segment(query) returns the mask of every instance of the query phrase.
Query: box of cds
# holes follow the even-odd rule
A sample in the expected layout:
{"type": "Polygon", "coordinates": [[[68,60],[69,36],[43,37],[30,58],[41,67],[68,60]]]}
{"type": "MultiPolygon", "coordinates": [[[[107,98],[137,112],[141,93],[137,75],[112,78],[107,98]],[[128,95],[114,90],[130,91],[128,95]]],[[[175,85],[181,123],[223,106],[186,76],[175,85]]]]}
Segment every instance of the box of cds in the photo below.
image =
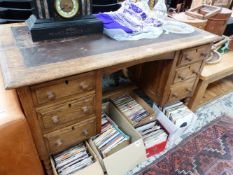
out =
{"type": "Polygon", "coordinates": [[[69,148],[51,157],[51,162],[52,168],[54,175],[94,175],[92,174],[99,175],[104,175],[103,169],[102,168],[96,155],[87,142],[83,142],[75,146],[69,148]]]}
{"type": "MultiPolygon", "coordinates": [[[[163,108],[163,112],[164,116],[168,119],[167,123],[169,123],[171,130],[172,128],[172,132],[171,136],[175,138],[179,137],[183,134],[193,129],[192,127],[196,125],[195,124],[197,117],[187,106],[183,104],[184,103],[179,101],[172,104],[167,105],[163,108]]],[[[158,108],[155,104],[153,107],[154,109],[158,109],[158,108]]]]}
{"type": "Polygon", "coordinates": [[[134,128],[138,131],[142,138],[145,145],[147,157],[150,157],[161,152],[165,149],[168,140],[168,136],[169,134],[164,126],[157,120],[152,122],[151,122],[142,126],[134,128]]]}
{"type": "Polygon", "coordinates": [[[133,92],[122,92],[122,94],[115,96],[111,97],[110,100],[111,102],[121,113],[134,127],[136,127],[144,125],[153,121],[155,121],[156,117],[156,115],[152,108],[141,98],[133,92]]]}
{"type": "Polygon", "coordinates": [[[148,157],[159,153],[165,149],[167,143],[168,133],[165,128],[161,125],[159,121],[156,120],[157,116],[157,112],[156,112],[141,98],[132,92],[128,93],[122,93],[121,95],[115,96],[110,98],[111,103],[113,104],[122,115],[124,117],[127,119],[140,135],[144,142],[145,147],[147,156],[148,157]]]}
{"type": "Polygon", "coordinates": [[[110,103],[106,103],[102,115],[102,123],[101,134],[91,138],[89,141],[90,144],[100,161],[104,170],[110,175],[123,175],[132,169],[138,164],[146,159],[146,153],[142,138],[139,134],[129,122],[116,108],[115,106],[110,103]]]}

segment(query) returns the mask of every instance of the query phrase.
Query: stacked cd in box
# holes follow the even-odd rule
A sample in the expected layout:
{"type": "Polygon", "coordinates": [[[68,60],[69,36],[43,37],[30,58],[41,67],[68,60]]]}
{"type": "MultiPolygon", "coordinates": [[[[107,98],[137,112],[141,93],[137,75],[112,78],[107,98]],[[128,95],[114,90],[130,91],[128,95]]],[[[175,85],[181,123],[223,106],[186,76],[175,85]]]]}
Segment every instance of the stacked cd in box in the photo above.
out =
{"type": "Polygon", "coordinates": [[[104,113],[102,113],[102,123],[101,134],[94,138],[93,141],[96,146],[101,153],[103,157],[105,157],[113,153],[112,150],[121,144],[129,144],[129,136],[128,136],[121,131],[113,121],[104,113]]]}
{"type": "Polygon", "coordinates": [[[89,154],[87,149],[85,145],[82,143],[78,145],[64,151],[54,156],[55,167],[59,175],[66,175],[71,174],[84,168],[89,165],[93,163],[93,157],[89,154]]]}
{"type": "Polygon", "coordinates": [[[151,147],[157,144],[159,144],[166,141],[168,136],[167,134],[157,121],[155,121],[150,123],[149,123],[145,125],[138,127],[136,129],[141,135],[143,139],[146,149],[151,147]]]}
{"type": "Polygon", "coordinates": [[[141,120],[149,116],[150,115],[148,111],[147,111],[136,101],[129,95],[124,95],[116,98],[112,98],[111,100],[116,107],[128,118],[131,120],[134,125],[138,124],[141,120]]]}
{"type": "Polygon", "coordinates": [[[164,107],[163,111],[168,118],[178,127],[184,127],[190,124],[192,120],[195,115],[190,109],[181,102],[177,102],[168,106],[164,107]]]}

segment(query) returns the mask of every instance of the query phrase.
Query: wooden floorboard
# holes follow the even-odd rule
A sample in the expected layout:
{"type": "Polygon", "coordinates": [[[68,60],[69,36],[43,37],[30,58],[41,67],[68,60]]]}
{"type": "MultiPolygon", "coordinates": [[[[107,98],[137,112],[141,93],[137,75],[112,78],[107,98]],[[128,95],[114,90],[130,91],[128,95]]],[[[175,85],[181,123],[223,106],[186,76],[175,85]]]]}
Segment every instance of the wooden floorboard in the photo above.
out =
{"type": "Polygon", "coordinates": [[[200,102],[199,105],[202,105],[223,95],[232,91],[233,91],[233,75],[232,75],[230,76],[229,76],[225,78],[210,84],[209,85],[204,96],[200,102]]]}

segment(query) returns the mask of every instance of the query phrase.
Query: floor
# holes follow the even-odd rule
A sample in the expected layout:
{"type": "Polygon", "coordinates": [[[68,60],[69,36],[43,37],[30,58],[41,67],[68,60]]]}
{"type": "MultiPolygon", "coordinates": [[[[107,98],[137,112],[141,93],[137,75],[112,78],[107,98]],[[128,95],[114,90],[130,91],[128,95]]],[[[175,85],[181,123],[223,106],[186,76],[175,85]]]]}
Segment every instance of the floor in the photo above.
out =
{"type": "Polygon", "coordinates": [[[197,131],[216,118],[225,114],[231,117],[233,117],[233,92],[231,92],[219,98],[218,98],[207,104],[202,106],[198,109],[197,108],[196,115],[198,116],[197,120],[193,126],[194,127],[190,128],[183,133],[180,137],[172,138],[169,141],[165,151],[164,151],[160,154],[153,156],[149,158],[145,161],[137,166],[132,170],[128,173],[129,175],[137,173],[139,170],[148,165],[163,155],[172,148],[178,144],[184,139],[191,134],[197,131]]]}
{"type": "Polygon", "coordinates": [[[224,78],[218,81],[214,82],[210,84],[209,85],[205,93],[204,97],[200,100],[200,104],[199,105],[205,104],[207,102],[211,100],[209,99],[213,99],[220,96],[220,94],[226,94],[232,91],[233,87],[233,75],[231,75],[229,76],[224,78]]]}

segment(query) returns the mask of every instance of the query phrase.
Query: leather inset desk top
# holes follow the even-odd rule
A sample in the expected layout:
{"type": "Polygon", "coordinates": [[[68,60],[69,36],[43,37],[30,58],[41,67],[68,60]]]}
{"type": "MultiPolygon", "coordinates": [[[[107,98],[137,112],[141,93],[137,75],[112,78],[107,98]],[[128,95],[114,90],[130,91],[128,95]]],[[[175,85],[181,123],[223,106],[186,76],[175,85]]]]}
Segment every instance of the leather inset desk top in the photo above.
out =
{"type": "Polygon", "coordinates": [[[30,36],[29,31],[26,31],[25,24],[21,23],[22,24],[12,24],[0,26],[0,43],[1,67],[6,88],[17,88],[25,86],[32,85],[65,77],[99,69],[105,69],[114,66],[131,63],[131,65],[149,61],[160,60],[159,55],[201,45],[207,44],[220,39],[220,37],[198,29],[194,33],[187,35],[181,35],[173,34],[163,35],[156,39],[147,39],[136,41],[115,41],[103,35],[89,35],[76,38],[41,42],[33,43],[30,36]],[[19,27],[16,31],[14,27],[19,27]]]}
{"type": "Polygon", "coordinates": [[[23,55],[25,66],[30,67],[59,62],[77,58],[85,57],[100,54],[132,48],[146,45],[156,43],[166,42],[177,39],[181,38],[187,38],[195,35],[197,36],[201,34],[200,30],[190,34],[162,34],[159,38],[153,39],[143,39],[136,41],[117,41],[107,37],[107,36],[100,34],[84,36],[79,37],[70,39],[67,39],[52,41],[37,42],[36,44],[31,42],[31,37],[27,28],[25,27],[13,27],[12,30],[15,38],[16,44],[20,50],[22,55],[23,55]]]}

